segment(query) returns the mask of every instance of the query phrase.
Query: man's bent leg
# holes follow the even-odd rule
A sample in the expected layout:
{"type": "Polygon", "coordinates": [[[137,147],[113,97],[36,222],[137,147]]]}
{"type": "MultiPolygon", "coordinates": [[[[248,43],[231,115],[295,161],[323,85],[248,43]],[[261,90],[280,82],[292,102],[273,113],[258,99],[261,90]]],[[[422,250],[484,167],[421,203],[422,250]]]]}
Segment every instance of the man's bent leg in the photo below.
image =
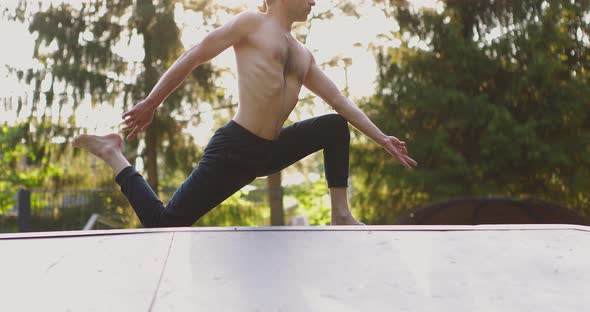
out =
{"type": "Polygon", "coordinates": [[[330,192],[331,206],[332,207],[331,222],[332,225],[364,225],[364,223],[357,221],[352,215],[350,211],[348,206],[347,193],[347,187],[333,187],[329,188],[330,192]]]}
{"type": "Polygon", "coordinates": [[[170,200],[164,213],[170,215],[182,217],[187,222],[186,225],[191,225],[230,196],[255,179],[254,175],[246,170],[232,166],[232,164],[226,162],[217,164],[210,164],[201,162],[198,166],[178,189],[170,200]]]}
{"type": "Polygon", "coordinates": [[[280,133],[269,170],[263,174],[269,174],[279,171],[310,154],[323,149],[324,153],[324,167],[332,201],[332,217],[333,224],[362,224],[354,219],[350,213],[346,196],[346,189],[348,185],[350,135],[347,121],[341,116],[337,114],[329,114],[305,120],[284,128],[280,133]]]}

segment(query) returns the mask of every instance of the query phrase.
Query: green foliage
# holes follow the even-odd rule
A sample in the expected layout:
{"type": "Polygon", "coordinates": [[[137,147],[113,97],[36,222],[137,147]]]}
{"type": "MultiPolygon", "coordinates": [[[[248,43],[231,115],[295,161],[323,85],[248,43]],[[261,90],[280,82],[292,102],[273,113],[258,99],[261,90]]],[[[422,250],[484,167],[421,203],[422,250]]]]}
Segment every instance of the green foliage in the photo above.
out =
{"type": "Polygon", "coordinates": [[[30,126],[26,124],[20,124],[15,126],[7,126],[5,125],[0,128],[0,213],[14,208],[16,191],[20,188],[28,189],[41,186],[46,180],[59,177],[64,174],[63,170],[53,164],[51,160],[49,151],[52,146],[38,146],[32,143],[29,139],[30,126]]]}
{"type": "Polygon", "coordinates": [[[270,207],[264,200],[260,200],[259,196],[265,196],[267,192],[254,190],[252,191],[240,190],[227,199],[221,204],[209,213],[197,221],[195,226],[261,226],[270,224],[270,207]]]}
{"type": "MultiPolygon", "coordinates": [[[[21,120],[25,120],[39,130],[30,133],[31,142],[39,146],[49,145],[53,137],[62,136],[68,143],[77,134],[82,131],[74,116],[80,105],[87,98],[94,105],[113,105],[126,110],[146,96],[166,69],[170,67],[184,49],[180,41],[181,30],[174,19],[175,8],[184,3],[186,11],[196,7],[207,13],[203,18],[210,19],[213,11],[209,7],[214,5],[208,1],[114,1],[95,0],[81,3],[63,3],[39,4],[39,9],[33,8],[30,1],[21,1],[15,12],[3,12],[4,16],[28,23],[30,32],[36,35],[34,57],[40,65],[29,69],[9,68],[13,75],[34,88],[32,95],[7,99],[11,104],[16,103],[17,114],[21,120]],[[115,47],[127,44],[143,42],[143,58],[140,62],[123,57],[115,47]]],[[[192,73],[187,82],[177,89],[160,108],[149,131],[149,141],[144,150],[138,150],[138,140],[132,141],[124,146],[133,163],[138,156],[144,159],[149,176],[158,185],[158,170],[162,171],[165,181],[195,165],[200,154],[191,137],[183,131],[190,122],[199,122],[199,114],[186,115],[186,107],[195,110],[202,99],[214,104],[222,102],[218,92],[212,83],[217,74],[209,64],[204,64],[192,73]],[[166,167],[161,160],[157,163],[156,158],[165,159],[166,167]]]]}
{"type": "MultiPolygon", "coordinates": [[[[270,224],[270,209],[267,198],[266,184],[264,180],[259,179],[254,181],[249,185],[231,196],[196,222],[193,226],[261,226],[270,224]]],[[[164,203],[168,202],[174,193],[178,185],[173,186],[162,190],[160,198],[164,203]]]]}
{"type": "Polygon", "coordinates": [[[441,14],[431,10],[414,10],[404,1],[393,1],[384,10],[399,23],[399,31],[388,34],[402,43],[399,47],[380,50],[378,54],[379,72],[377,94],[362,105],[383,130],[408,142],[410,153],[420,164],[415,171],[407,171],[397,164],[385,152],[377,152],[374,146],[358,143],[353,154],[354,162],[360,165],[356,173],[365,186],[355,205],[367,206],[367,213],[379,223],[394,222],[400,211],[427,203],[465,195],[526,197],[537,197],[555,201],[583,212],[590,212],[587,190],[590,185],[590,91],[588,87],[590,63],[589,37],[590,33],[590,4],[583,2],[526,0],[506,2],[502,1],[449,1],[441,14]],[[421,48],[414,43],[422,41],[427,45],[421,48]],[[386,216],[377,210],[387,211],[386,216]]]}
{"type": "Polygon", "coordinates": [[[329,225],[331,222],[331,211],[329,197],[329,191],[326,183],[324,179],[320,179],[315,182],[307,182],[285,188],[285,201],[291,199],[296,201],[296,209],[286,216],[303,215],[308,217],[309,223],[311,225],[329,225]]]}

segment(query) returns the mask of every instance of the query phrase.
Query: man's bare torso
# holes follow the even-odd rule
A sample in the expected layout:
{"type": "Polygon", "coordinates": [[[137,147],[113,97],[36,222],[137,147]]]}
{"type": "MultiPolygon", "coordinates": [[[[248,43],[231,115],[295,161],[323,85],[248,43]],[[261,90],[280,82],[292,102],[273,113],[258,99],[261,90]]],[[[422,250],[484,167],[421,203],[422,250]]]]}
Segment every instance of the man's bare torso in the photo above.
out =
{"type": "Polygon", "coordinates": [[[281,28],[276,21],[264,14],[258,14],[256,23],[250,33],[244,39],[234,46],[238,71],[239,97],[239,105],[238,112],[233,119],[241,125],[255,134],[266,139],[272,140],[276,138],[283,124],[297,103],[300,90],[310,65],[312,57],[309,51],[287,31],[281,28]]]}

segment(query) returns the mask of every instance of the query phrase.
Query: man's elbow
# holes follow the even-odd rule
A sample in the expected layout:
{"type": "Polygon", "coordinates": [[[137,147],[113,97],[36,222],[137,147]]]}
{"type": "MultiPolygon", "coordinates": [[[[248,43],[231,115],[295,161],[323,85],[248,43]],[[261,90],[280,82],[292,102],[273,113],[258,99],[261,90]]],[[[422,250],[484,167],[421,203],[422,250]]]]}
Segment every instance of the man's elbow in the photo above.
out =
{"type": "Polygon", "coordinates": [[[347,106],[349,105],[349,100],[344,95],[340,94],[326,101],[332,108],[338,112],[339,110],[343,109],[347,106]]]}
{"type": "Polygon", "coordinates": [[[207,61],[207,56],[201,44],[198,44],[196,45],[181,56],[181,60],[182,60],[191,67],[189,68],[192,70],[199,66],[207,61]]]}

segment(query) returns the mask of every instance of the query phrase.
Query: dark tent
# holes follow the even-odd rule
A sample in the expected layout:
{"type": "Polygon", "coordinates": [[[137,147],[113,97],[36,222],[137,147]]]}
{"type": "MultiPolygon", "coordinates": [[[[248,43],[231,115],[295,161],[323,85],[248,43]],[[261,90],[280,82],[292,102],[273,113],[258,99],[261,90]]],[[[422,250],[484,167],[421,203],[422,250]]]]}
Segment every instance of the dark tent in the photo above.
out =
{"type": "Polygon", "coordinates": [[[399,224],[406,225],[466,225],[489,224],[567,224],[590,225],[590,219],[584,217],[569,209],[547,201],[532,199],[492,198],[460,198],[419,208],[410,212],[401,219],[399,224]]]}

